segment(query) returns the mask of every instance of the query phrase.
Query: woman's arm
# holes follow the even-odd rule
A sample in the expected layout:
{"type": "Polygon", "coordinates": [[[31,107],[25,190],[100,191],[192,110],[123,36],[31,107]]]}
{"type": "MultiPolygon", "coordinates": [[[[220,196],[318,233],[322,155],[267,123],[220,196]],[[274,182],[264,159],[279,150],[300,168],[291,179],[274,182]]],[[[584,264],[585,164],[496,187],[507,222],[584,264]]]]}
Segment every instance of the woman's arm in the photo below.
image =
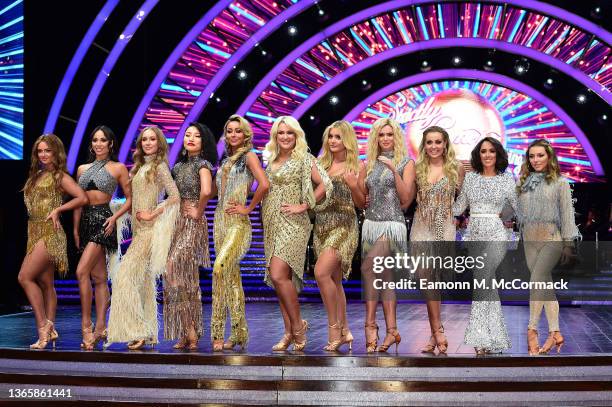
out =
{"type": "MultiPolygon", "coordinates": [[[[79,232],[81,215],[82,215],[82,207],[74,208],[73,215],[73,234],[75,242],[75,246],[80,250],[80,236],[79,232]]],[[[76,179],[79,179],[81,175],[84,170],[84,166],[82,165],[78,167],[76,175],[76,179]]]]}
{"type": "Polygon", "coordinates": [[[120,185],[125,197],[125,201],[123,204],[111,217],[107,218],[104,224],[105,230],[105,235],[107,236],[111,234],[115,228],[117,220],[123,215],[131,209],[132,198],[131,195],[131,188],[129,180],[129,174],[125,165],[121,163],[114,163],[114,169],[118,172],[117,179],[119,185],[120,185]]]}
{"type": "Polygon", "coordinates": [[[362,174],[366,171],[364,163],[360,160],[357,174],[351,170],[345,170],[343,178],[349,188],[351,192],[351,196],[355,206],[361,209],[365,208],[365,195],[362,190],[360,186],[360,179],[362,182],[362,174]]]}
{"type": "Polygon", "coordinates": [[[61,189],[73,198],[59,207],[52,210],[46,219],[51,221],[52,219],[55,229],[60,229],[61,225],[59,218],[60,213],[81,207],[88,204],[89,201],[85,193],[69,174],[63,173],[60,185],[61,189]]]}
{"type": "Polygon", "coordinates": [[[252,212],[261,201],[268,191],[270,186],[269,181],[256,154],[252,152],[248,152],[246,155],[246,164],[257,182],[257,188],[248,207],[243,205],[231,204],[225,211],[230,214],[238,214],[247,215],[252,212]]]}
{"type": "Polygon", "coordinates": [[[469,182],[469,177],[462,185],[459,195],[453,204],[452,208],[453,216],[458,216],[462,215],[467,208],[468,207],[467,186],[469,182]]]}

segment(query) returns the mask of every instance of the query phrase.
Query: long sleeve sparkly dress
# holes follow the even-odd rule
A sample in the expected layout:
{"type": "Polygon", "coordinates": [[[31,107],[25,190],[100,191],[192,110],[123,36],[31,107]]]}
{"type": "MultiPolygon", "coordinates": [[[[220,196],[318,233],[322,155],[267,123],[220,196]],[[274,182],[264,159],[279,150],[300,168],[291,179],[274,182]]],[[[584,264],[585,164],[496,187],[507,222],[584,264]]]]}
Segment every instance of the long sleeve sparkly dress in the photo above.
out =
{"type": "Polygon", "coordinates": [[[246,205],[247,197],[254,180],[253,175],[246,164],[247,157],[246,153],[239,157],[235,163],[231,164],[228,159],[224,160],[216,176],[216,183],[219,199],[215,210],[214,227],[214,237],[216,256],[213,269],[211,333],[211,340],[223,340],[228,308],[230,313],[231,325],[231,334],[229,339],[232,343],[245,345],[248,341],[248,329],[245,312],[245,300],[240,271],[240,262],[250,247],[252,232],[251,222],[248,215],[232,214],[225,213],[229,203],[235,203],[241,205],[246,205]]]}
{"type": "MultiPolygon", "coordinates": [[[[485,281],[488,287],[492,287],[492,282],[496,275],[496,270],[506,254],[507,242],[509,238],[509,233],[499,215],[508,203],[516,213],[517,207],[517,197],[514,179],[510,173],[504,173],[490,177],[486,177],[474,172],[466,173],[461,192],[453,206],[453,215],[460,216],[468,206],[470,210],[469,223],[464,237],[471,256],[486,256],[483,268],[474,267],[473,280],[485,281]]],[[[506,327],[497,289],[474,288],[470,315],[464,338],[465,343],[477,348],[489,350],[495,352],[510,348],[511,344],[506,327]]]]}
{"type": "Polygon", "coordinates": [[[63,228],[56,230],[51,219],[46,220],[51,211],[62,205],[62,195],[56,186],[52,173],[45,171],[38,177],[34,185],[28,193],[24,194],[24,201],[26,206],[28,217],[28,235],[26,255],[30,254],[39,241],[43,241],[49,257],[62,278],[66,275],[68,266],[66,237],[63,228]]]}
{"type": "Polygon", "coordinates": [[[306,203],[310,209],[314,209],[316,205],[311,177],[312,165],[316,165],[325,187],[326,193],[324,200],[319,203],[321,209],[328,205],[333,190],[333,186],[326,172],[314,157],[307,152],[303,158],[291,157],[277,169],[273,171],[270,163],[265,170],[270,182],[270,190],[263,201],[262,210],[262,218],[264,229],[264,246],[266,261],[266,269],[265,282],[273,288],[269,273],[269,268],[272,257],[276,257],[287,263],[292,271],[292,281],[298,292],[302,290],[306,250],[312,227],[308,213],[304,212],[299,214],[284,214],[281,210],[281,204],[299,204],[306,203]]]}
{"type": "Polygon", "coordinates": [[[315,208],[316,215],[314,229],[314,247],[317,258],[326,249],[331,248],[337,251],[341,264],[341,271],[344,279],[348,279],[351,270],[352,260],[358,245],[359,232],[356,212],[350,189],[343,178],[343,173],[335,176],[329,176],[333,186],[333,193],[329,205],[323,209],[319,209],[315,208]]]}
{"type": "MultiPolygon", "coordinates": [[[[566,179],[560,177],[549,182],[545,178],[545,173],[534,173],[529,175],[521,187],[519,194],[519,221],[522,234],[527,265],[531,275],[531,282],[553,282],[551,272],[560,258],[564,245],[573,246],[573,241],[581,237],[575,222],[575,215],[570,185],[566,179]]],[[[544,308],[548,322],[550,332],[559,331],[559,307],[554,290],[530,290],[530,316],[528,328],[536,330],[540,319],[542,308],[544,308]]]]}
{"type": "Polygon", "coordinates": [[[197,207],[199,203],[201,184],[199,171],[204,168],[212,172],[212,164],[196,155],[179,162],[173,167],[172,174],[177,186],[181,200],[180,206],[181,210],[177,220],[168,257],[167,269],[163,276],[164,288],[164,304],[163,308],[164,326],[164,338],[170,340],[188,336],[190,328],[194,329],[198,338],[202,335],[203,325],[202,308],[199,272],[200,266],[210,267],[209,243],[208,238],[208,224],[205,215],[198,219],[193,219],[184,213],[184,208],[191,206],[197,207]]]}
{"type": "Polygon", "coordinates": [[[156,291],[156,280],[165,269],[172,235],[179,210],[179,193],[166,163],[157,164],[155,178],[150,180],[147,174],[154,164],[154,157],[146,156],[145,163],[132,178],[132,208],[131,212],[132,232],[132,241],[127,251],[121,260],[117,270],[111,270],[112,296],[108,326],[107,346],[115,342],[129,342],[143,339],[149,344],[158,343],[158,329],[156,291]],[[164,211],[151,221],[139,221],[136,216],[137,211],[153,211],[162,207],[164,211]],[[160,198],[164,192],[169,196],[165,201],[159,202],[160,198]]]}

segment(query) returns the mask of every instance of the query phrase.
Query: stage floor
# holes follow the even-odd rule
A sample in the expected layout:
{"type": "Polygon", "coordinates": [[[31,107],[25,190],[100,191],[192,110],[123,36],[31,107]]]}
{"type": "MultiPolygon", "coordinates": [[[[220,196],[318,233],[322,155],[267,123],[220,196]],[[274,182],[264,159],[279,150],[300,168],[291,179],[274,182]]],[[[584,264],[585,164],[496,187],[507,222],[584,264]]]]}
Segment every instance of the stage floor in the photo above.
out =
{"type": "MultiPolygon", "coordinates": [[[[565,338],[565,344],[561,351],[563,355],[612,354],[612,306],[582,306],[578,307],[562,307],[560,313],[560,328],[565,338]]],[[[283,329],[278,304],[261,302],[247,303],[246,311],[250,334],[250,340],[246,353],[250,355],[271,355],[271,347],[282,335],[283,329]]],[[[399,303],[397,313],[399,330],[403,339],[397,352],[402,355],[421,355],[420,348],[430,336],[425,304],[399,303]]],[[[449,343],[448,356],[468,356],[474,354],[473,348],[463,343],[463,336],[468,319],[470,304],[442,304],[442,317],[449,343]]],[[[0,348],[25,348],[36,340],[35,322],[31,312],[0,316],[0,348]]],[[[302,304],[302,316],[309,321],[311,328],[308,333],[308,344],[303,354],[320,356],[331,354],[322,350],[327,341],[327,322],[323,305],[319,303],[302,304]]],[[[76,306],[63,306],[57,310],[56,327],[60,335],[56,345],[58,350],[78,350],[81,339],[80,307],[76,306]]],[[[504,314],[513,348],[505,352],[505,356],[526,356],[526,328],[528,320],[528,306],[503,306],[504,314]]],[[[359,302],[348,303],[348,316],[350,327],[355,338],[352,356],[365,356],[364,317],[364,304],[359,302]]],[[[211,309],[210,304],[203,304],[205,322],[204,335],[199,344],[198,353],[212,353],[209,325],[211,309]]],[[[163,328],[160,313],[160,344],[147,352],[166,353],[182,353],[172,348],[173,341],[163,341],[163,328]]],[[[545,340],[547,328],[544,314],[539,326],[540,344],[545,340]]],[[[382,342],[385,330],[382,309],[379,305],[378,320],[382,342]]],[[[107,349],[113,351],[127,350],[124,344],[114,344],[107,349]]],[[[341,353],[348,353],[348,347],[344,346],[341,353]]]]}

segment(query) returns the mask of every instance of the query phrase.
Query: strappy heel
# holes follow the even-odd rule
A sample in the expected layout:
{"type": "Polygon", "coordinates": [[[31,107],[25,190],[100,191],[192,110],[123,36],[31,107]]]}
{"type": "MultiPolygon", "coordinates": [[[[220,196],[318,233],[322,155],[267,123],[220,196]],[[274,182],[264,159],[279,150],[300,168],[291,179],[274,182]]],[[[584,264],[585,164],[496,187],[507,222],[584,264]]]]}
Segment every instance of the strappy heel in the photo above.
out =
{"type": "Polygon", "coordinates": [[[448,341],[444,333],[444,329],[443,325],[440,325],[440,326],[433,334],[439,353],[444,354],[448,353],[447,352],[448,346],[448,341]],[[440,335],[441,337],[438,336],[440,335]]]}
{"type": "Polygon", "coordinates": [[[272,351],[286,351],[290,345],[293,341],[293,335],[290,333],[285,332],[280,340],[272,347],[272,351]]]}
{"type": "Polygon", "coordinates": [[[349,348],[349,351],[352,351],[352,345],[354,338],[350,330],[347,328],[342,327],[341,332],[342,340],[342,344],[348,344],[349,348]]]}
{"type": "Polygon", "coordinates": [[[421,353],[435,353],[436,345],[436,341],[433,335],[434,334],[432,334],[429,339],[428,343],[422,348],[421,349],[421,353]]]}
{"type": "Polygon", "coordinates": [[[217,340],[213,340],[213,344],[212,344],[214,353],[215,352],[222,352],[223,350],[224,341],[221,339],[217,340]]]}
{"type": "Polygon", "coordinates": [[[90,322],[90,323],[89,327],[83,328],[82,329],[82,341],[80,345],[81,348],[87,350],[93,350],[96,342],[96,338],[94,334],[94,327],[93,323],[90,322]]]}
{"type": "Polygon", "coordinates": [[[564,338],[559,331],[551,331],[548,337],[542,347],[539,351],[539,354],[548,354],[552,348],[556,346],[557,353],[560,353],[561,348],[564,343],[564,338]]]}
{"type": "MultiPolygon", "coordinates": [[[[375,352],[377,347],[377,343],[379,339],[379,328],[375,321],[372,323],[366,323],[364,327],[365,329],[366,345],[366,349],[367,353],[371,353],[375,352]],[[374,340],[368,340],[368,333],[373,334],[371,333],[375,330],[376,334],[374,340]]],[[[370,335],[371,338],[374,335],[370,335]]]]}
{"type": "Polygon", "coordinates": [[[527,339],[528,353],[530,356],[537,355],[540,353],[539,343],[538,338],[538,334],[537,330],[528,328],[527,333],[527,339]]]}
{"type": "Polygon", "coordinates": [[[30,349],[45,349],[49,342],[52,341],[52,347],[55,348],[55,341],[59,336],[55,331],[55,340],[52,334],[54,330],[54,326],[52,321],[48,320],[47,319],[47,323],[42,327],[38,328],[38,332],[39,338],[35,343],[30,345],[30,349]]]}
{"type": "Polygon", "coordinates": [[[308,331],[309,325],[306,320],[302,320],[302,328],[299,330],[292,333],[293,337],[293,351],[302,351],[305,347],[307,342],[306,333],[307,329],[308,331]]]}
{"type": "Polygon", "coordinates": [[[246,348],[246,341],[237,341],[235,342],[231,340],[229,340],[223,343],[223,349],[226,350],[231,350],[233,351],[236,346],[240,346],[240,351],[244,351],[246,348]]]}
{"type": "Polygon", "coordinates": [[[384,342],[388,339],[386,337],[382,344],[375,350],[378,352],[387,352],[390,346],[394,344],[396,345],[396,352],[397,354],[398,347],[401,341],[401,336],[398,331],[396,327],[391,327],[386,330],[388,336],[390,335],[393,339],[393,341],[388,344],[384,342]]]}
{"type": "Polygon", "coordinates": [[[329,351],[334,352],[338,350],[340,346],[344,343],[342,339],[342,329],[339,322],[332,325],[328,325],[329,328],[328,341],[327,345],[323,348],[325,351],[329,351]],[[332,332],[336,333],[337,339],[331,340],[332,332]]]}

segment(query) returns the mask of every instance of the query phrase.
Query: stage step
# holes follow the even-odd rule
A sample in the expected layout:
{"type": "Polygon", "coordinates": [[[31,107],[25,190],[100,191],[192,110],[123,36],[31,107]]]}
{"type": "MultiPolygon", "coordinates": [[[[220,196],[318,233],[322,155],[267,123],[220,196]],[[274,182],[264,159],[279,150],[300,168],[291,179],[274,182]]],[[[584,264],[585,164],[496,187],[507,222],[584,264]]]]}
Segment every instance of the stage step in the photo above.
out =
{"type": "Polygon", "coordinates": [[[609,405],[612,400],[612,356],[518,357],[405,357],[303,356],[295,354],[269,355],[224,354],[214,355],[182,353],[118,352],[30,351],[4,348],[0,365],[0,393],[6,401],[9,389],[70,389],[71,401],[95,400],[102,401],[166,403],[222,403],[258,405],[474,405],[524,405],[528,402],[540,405],[609,405]]]}

